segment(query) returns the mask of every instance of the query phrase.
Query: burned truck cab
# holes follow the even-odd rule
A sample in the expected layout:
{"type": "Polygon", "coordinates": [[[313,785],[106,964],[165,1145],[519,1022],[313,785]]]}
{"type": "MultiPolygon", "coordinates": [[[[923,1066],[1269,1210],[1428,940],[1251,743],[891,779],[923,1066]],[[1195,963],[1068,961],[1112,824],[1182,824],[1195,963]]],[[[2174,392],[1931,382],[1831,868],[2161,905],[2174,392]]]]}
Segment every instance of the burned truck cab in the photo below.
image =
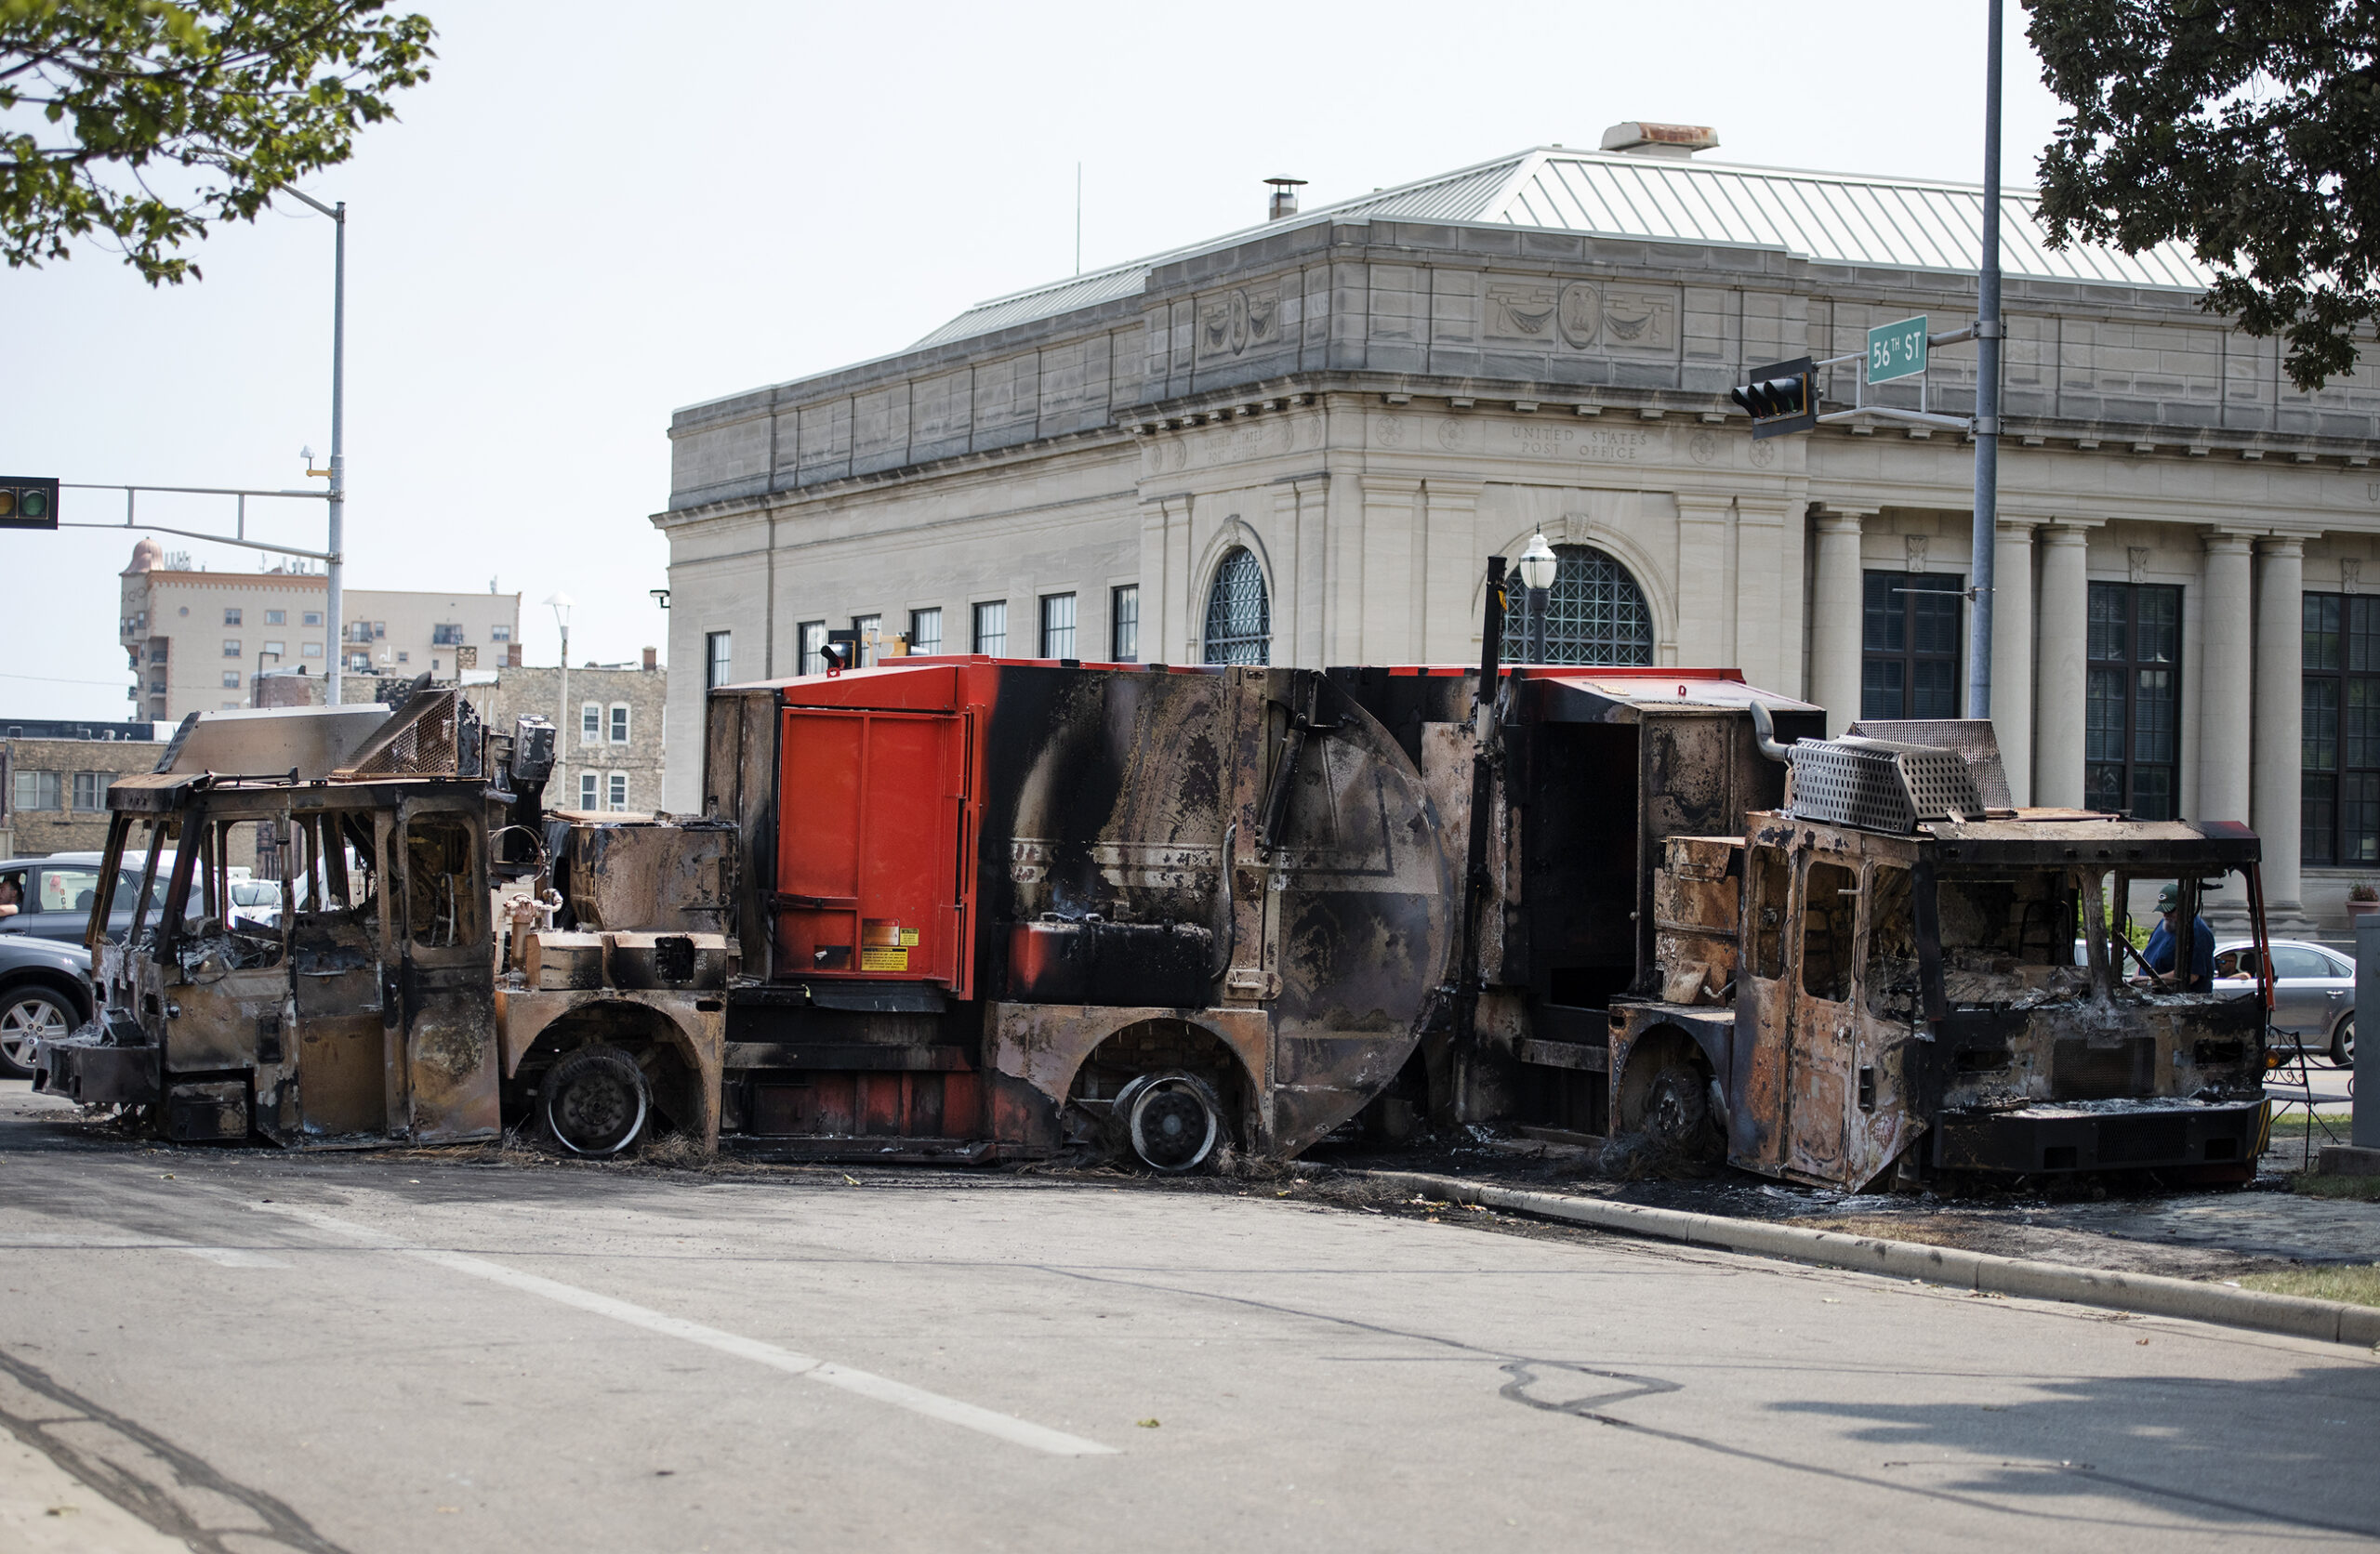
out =
{"type": "Polygon", "coordinates": [[[2136,948],[2127,903],[2146,883],[2172,882],[2188,920],[2217,893],[2246,915],[2263,943],[2257,838],[2238,824],[2132,821],[2111,814],[1987,805],[1969,759],[1954,748],[1853,737],[1791,745],[1792,790],[1784,809],[1751,815],[1744,836],[1673,837],[1656,882],[1658,997],[1616,1002],[1612,1013],[1614,1065],[1644,1078],[1615,1095],[1614,1130],[1689,1135],[1706,1111],[1731,1164],[1778,1178],[1849,1188],[1954,1172],[2023,1177],[2152,1168],[2203,1181],[2248,1179],[2265,1116],[2261,1087],[2267,991],[2219,994],[2149,969],[2136,948]]]}
{"type": "Polygon", "coordinates": [[[512,740],[489,737],[459,691],[418,690],[396,712],[376,705],[192,715],[152,771],[113,784],[107,864],[87,931],[98,981],[98,1014],[85,1029],[38,1047],[35,1087],[83,1102],[128,1108],[165,1138],[180,1141],[266,1139],[287,1146],[492,1139],[500,1126],[493,998],[491,893],[503,849],[491,843],[521,800],[502,768],[512,740]],[[121,942],[105,938],[118,878],[139,878],[139,909],[121,942]]]}

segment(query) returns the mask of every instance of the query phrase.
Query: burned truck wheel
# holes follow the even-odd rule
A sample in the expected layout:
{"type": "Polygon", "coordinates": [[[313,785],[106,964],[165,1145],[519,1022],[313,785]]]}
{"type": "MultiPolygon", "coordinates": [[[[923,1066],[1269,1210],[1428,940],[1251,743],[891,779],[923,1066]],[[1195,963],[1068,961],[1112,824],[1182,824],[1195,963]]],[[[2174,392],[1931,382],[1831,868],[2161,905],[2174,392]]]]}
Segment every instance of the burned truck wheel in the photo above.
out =
{"type": "Polygon", "coordinates": [[[1223,1136],[1223,1110],[1212,1089],[1202,1080],[1187,1073],[1173,1072],[1142,1075],[1130,1081],[1116,1098],[1114,1112],[1131,1153],[1153,1170],[1169,1174],[1192,1171],[1210,1159],[1223,1136]]]}
{"type": "Polygon", "coordinates": [[[651,1091],[636,1060],[615,1047],[596,1046],[580,1048],[557,1061],[539,1086],[539,1115],[549,1137],[565,1152],[586,1157],[603,1158],[622,1152],[642,1134],[651,1110],[651,1091]]]}
{"type": "Polygon", "coordinates": [[[1617,1131],[1623,1135],[1639,1135],[1659,1151],[1696,1160],[1717,1159],[1723,1144],[1711,1103],[1712,1075],[1698,1046],[1685,1033],[1672,1026],[1649,1031],[1629,1051],[1616,1096],[1617,1131]]]}

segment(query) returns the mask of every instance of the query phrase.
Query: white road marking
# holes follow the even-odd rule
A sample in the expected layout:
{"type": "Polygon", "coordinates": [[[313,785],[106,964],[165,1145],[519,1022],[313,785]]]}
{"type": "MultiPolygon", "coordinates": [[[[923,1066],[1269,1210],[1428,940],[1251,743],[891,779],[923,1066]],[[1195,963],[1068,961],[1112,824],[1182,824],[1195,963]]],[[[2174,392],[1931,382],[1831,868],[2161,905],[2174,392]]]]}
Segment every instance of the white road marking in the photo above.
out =
{"type": "Polygon", "coordinates": [[[185,1245],[173,1248],[187,1255],[225,1267],[251,1269],[285,1269],[293,1266],[282,1259],[261,1252],[234,1247],[185,1245]]]}
{"type": "Polygon", "coordinates": [[[1059,1456],[1115,1455],[1118,1449],[872,1374],[816,1358],[469,1255],[413,1245],[320,1211],[278,1203],[249,1205],[391,1252],[549,1299],[645,1330],[702,1346],[1013,1443],[1059,1456]]]}

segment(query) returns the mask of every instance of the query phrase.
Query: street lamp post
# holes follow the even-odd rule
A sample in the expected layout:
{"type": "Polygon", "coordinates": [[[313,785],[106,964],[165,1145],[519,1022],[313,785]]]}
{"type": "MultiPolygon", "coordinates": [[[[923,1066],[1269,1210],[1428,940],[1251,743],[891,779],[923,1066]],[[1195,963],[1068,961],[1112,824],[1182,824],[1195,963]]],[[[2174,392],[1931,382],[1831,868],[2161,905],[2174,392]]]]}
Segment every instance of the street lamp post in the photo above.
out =
{"type": "MultiPolygon", "coordinates": [[[[343,512],[344,501],[343,396],[345,206],[344,201],[330,206],[293,188],[287,191],[315,210],[331,217],[335,224],[335,265],[331,454],[328,473],[326,593],[325,633],[336,654],[343,645],[343,512]]],[[[343,669],[335,667],[326,689],[326,703],[341,705],[343,669]]]]}
{"type": "Polygon", "coordinates": [[[563,751],[568,747],[568,730],[572,727],[568,715],[568,635],[570,615],[575,600],[565,592],[558,591],[542,601],[554,611],[561,639],[558,710],[556,723],[557,753],[557,777],[562,775],[560,770],[563,751]]]}
{"type": "Polygon", "coordinates": [[[1558,560],[1540,531],[1536,532],[1517,560],[1517,570],[1527,595],[1529,635],[1527,649],[1531,664],[1546,663],[1547,637],[1545,618],[1549,594],[1558,573],[1558,560]]]}

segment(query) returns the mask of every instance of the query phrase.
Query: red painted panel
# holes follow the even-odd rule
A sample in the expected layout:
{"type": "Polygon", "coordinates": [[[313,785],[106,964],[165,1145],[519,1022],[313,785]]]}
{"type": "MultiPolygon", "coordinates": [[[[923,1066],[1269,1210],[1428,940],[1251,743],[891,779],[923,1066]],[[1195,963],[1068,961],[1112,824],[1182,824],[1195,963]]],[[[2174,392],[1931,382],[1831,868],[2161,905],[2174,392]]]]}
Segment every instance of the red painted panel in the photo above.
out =
{"type": "MultiPolygon", "coordinates": [[[[968,996],[970,930],[961,887],[971,720],[961,713],[787,705],[782,712],[775,911],[779,977],[934,981],[968,996]]],[[[892,674],[850,677],[856,683],[942,679],[945,698],[956,677],[945,670],[909,677],[892,674]]]]}

